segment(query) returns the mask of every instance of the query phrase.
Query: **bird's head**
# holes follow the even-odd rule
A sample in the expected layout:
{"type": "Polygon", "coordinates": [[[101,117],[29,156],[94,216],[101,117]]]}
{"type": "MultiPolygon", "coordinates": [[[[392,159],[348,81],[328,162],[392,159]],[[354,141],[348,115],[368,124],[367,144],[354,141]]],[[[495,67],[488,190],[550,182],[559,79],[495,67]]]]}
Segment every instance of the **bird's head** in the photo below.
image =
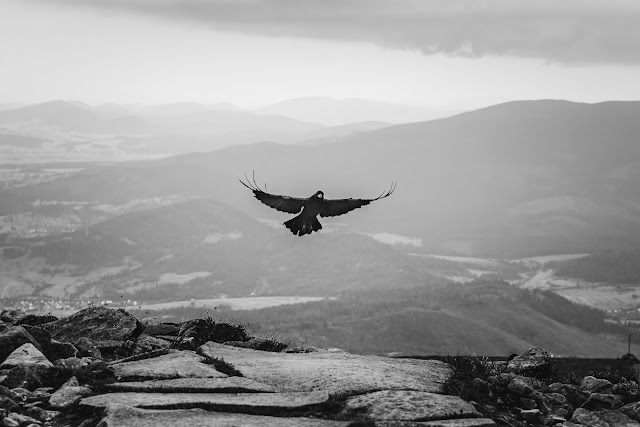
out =
{"type": "Polygon", "coordinates": [[[318,199],[321,199],[321,201],[324,197],[324,193],[322,191],[318,191],[314,194],[313,198],[314,197],[318,199]]]}

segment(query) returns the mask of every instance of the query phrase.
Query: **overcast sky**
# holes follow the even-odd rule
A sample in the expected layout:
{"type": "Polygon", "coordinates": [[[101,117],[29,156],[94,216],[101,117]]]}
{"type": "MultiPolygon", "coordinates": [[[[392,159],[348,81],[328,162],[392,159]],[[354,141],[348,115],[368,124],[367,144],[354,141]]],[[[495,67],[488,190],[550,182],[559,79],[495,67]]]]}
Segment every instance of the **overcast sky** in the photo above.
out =
{"type": "Polygon", "coordinates": [[[246,107],[302,96],[325,96],[337,98],[363,98],[444,109],[467,109],[515,99],[557,98],[588,102],[640,99],[640,0],[201,0],[0,0],[0,102],[38,102],[53,99],[81,100],[92,103],[109,102],[137,102],[152,103],[190,101],[208,103],[229,102],[246,107]]]}

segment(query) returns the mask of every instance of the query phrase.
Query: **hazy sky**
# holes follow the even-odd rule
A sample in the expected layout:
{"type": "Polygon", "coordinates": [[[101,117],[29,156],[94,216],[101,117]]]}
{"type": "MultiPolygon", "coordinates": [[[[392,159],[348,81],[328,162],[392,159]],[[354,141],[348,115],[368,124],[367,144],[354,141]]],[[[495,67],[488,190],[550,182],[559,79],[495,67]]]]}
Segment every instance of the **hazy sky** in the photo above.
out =
{"type": "Polygon", "coordinates": [[[36,102],[54,99],[72,99],[90,102],[140,102],[149,103],[192,101],[207,103],[231,102],[241,106],[252,106],[300,96],[327,96],[337,98],[364,98],[445,109],[471,108],[514,99],[560,98],[587,102],[640,99],[640,0],[212,0],[0,0],[0,102],[36,102]]]}

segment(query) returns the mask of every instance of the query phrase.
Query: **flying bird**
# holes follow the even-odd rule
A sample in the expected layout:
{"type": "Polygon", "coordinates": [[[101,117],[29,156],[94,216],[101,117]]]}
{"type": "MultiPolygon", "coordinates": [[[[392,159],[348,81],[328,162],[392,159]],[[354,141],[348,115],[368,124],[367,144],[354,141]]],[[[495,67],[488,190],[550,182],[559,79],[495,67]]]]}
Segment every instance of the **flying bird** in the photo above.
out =
{"type": "Polygon", "coordinates": [[[294,235],[302,236],[323,229],[316,215],[327,217],[342,215],[375,201],[388,197],[393,193],[396,187],[396,183],[392,183],[390,189],[374,199],[325,199],[323,191],[317,191],[309,198],[299,198],[283,195],[276,195],[267,192],[266,185],[264,191],[256,184],[255,175],[251,182],[245,174],[246,182],[239,180],[243,185],[253,192],[256,198],[266,205],[279,211],[299,215],[283,223],[294,235]]]}

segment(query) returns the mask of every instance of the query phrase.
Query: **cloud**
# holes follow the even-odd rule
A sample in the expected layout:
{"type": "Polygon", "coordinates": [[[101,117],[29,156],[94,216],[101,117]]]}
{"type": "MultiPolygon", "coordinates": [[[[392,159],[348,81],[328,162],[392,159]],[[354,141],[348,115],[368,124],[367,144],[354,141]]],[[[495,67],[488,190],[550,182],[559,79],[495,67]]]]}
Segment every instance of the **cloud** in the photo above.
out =
{"type": "MultiPolygon", "coordinates": [[[[383,47],[417,50],[425,54],[441,53],[454,56],[477,57],[492,55],[538,58],[553,62],[576,64],[598,63],[629,64],[640,64],[640,1],[634,0],[342,0],[58,0],[55,4],[130,12],[199,24],[218,30],[277,37],[299,37],[375,43],[383,47]]],[[[50,0],[37,0],[51,5],[50,0]]]]}

